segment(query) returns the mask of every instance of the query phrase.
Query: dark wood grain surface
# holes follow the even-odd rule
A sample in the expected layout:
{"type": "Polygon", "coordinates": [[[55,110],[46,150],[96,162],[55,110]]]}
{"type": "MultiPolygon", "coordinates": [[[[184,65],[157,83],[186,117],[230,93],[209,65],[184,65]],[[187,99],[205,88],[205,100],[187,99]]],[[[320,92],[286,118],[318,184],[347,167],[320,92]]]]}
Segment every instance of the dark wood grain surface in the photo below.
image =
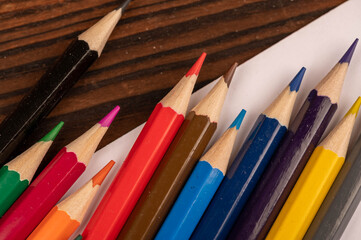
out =
{"type": "MultiPolygon", "coordinates": [[[[111,36],[101,56],[85,75],[51,113],[47,119],[43,120],[17,151],[21,151],[33,143],[60,121],[65,121],[64,127],[46,158],[46,162],[61,148],[89,128],[116,105],[121,105],[120,113],[101,143],[100,147],[109,143],[145,121],[155,105],[182,76],[203,51],[208,53],[196,87],[198,89],[225,72],[234,61],[242,63],[340,4],[346,0],[266,0],[133,0],[111,36]]],[[[76,36],[118,5],[120,1],[106,0],[0,0],[0,121],[15,108],[17,104],[46,70],[76,36]]]]}

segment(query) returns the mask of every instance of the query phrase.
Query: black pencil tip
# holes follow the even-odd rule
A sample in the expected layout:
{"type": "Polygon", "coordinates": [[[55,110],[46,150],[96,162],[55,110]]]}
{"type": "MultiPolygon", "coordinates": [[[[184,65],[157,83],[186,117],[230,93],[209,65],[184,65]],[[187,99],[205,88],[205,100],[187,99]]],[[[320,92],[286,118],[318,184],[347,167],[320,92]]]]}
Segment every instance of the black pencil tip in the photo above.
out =
{"type": "Polygon", "coordinates": [[[121,9],[122,13],[123,13],[131,1],[132,0],[127,0],[123,1],[123,3],[117,8],[115,9],[117,10],[121,9]]]}

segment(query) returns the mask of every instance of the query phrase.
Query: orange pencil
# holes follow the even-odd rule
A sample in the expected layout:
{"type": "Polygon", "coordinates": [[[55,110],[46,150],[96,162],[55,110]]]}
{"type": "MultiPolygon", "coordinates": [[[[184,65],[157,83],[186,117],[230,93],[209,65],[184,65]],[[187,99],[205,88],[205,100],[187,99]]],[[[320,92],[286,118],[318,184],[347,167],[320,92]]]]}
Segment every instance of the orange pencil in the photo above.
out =
{"type": "Polygon", "coordinates": [[[115,163],[113,159],[89,181],[77,191],[55,206],[35,229],[28,238],[29,240],[68,239],[80,225],[89,206],[103,181],[115,163]]]}

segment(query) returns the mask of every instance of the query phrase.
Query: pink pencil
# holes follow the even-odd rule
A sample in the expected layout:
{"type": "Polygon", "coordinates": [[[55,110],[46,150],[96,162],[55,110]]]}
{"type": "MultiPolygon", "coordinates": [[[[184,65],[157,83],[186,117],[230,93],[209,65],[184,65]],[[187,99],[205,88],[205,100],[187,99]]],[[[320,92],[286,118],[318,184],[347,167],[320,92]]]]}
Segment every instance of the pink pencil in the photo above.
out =
{"type": "Polygon", "coordinates": [[[82,135],[62,149],[49,164],[24,192],[0,220],[0,239],[25,239],[41,221],[51,209],[67,191],[84,171],[99,143],[119,110],[119,106],[117,106],[106,116],[98,123],[82,135]]]}

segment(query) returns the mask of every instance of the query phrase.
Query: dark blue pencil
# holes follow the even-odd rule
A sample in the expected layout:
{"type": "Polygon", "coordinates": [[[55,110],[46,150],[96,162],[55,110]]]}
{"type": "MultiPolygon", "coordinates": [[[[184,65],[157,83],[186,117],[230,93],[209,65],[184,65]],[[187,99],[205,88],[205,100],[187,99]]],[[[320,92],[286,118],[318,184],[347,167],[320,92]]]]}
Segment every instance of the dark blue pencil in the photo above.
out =
{"type": "Polygon", "coordinates": [[[289,121],[298,91],[306,69],[303,67],[291,82],[281,93],[269,107],[259,116],[254,125],[245,142],[227,173],[215,195],[194,232],[191,239],[225,239],[240,212],[268,163],[272,155],[286,132],[289,121]]]}

